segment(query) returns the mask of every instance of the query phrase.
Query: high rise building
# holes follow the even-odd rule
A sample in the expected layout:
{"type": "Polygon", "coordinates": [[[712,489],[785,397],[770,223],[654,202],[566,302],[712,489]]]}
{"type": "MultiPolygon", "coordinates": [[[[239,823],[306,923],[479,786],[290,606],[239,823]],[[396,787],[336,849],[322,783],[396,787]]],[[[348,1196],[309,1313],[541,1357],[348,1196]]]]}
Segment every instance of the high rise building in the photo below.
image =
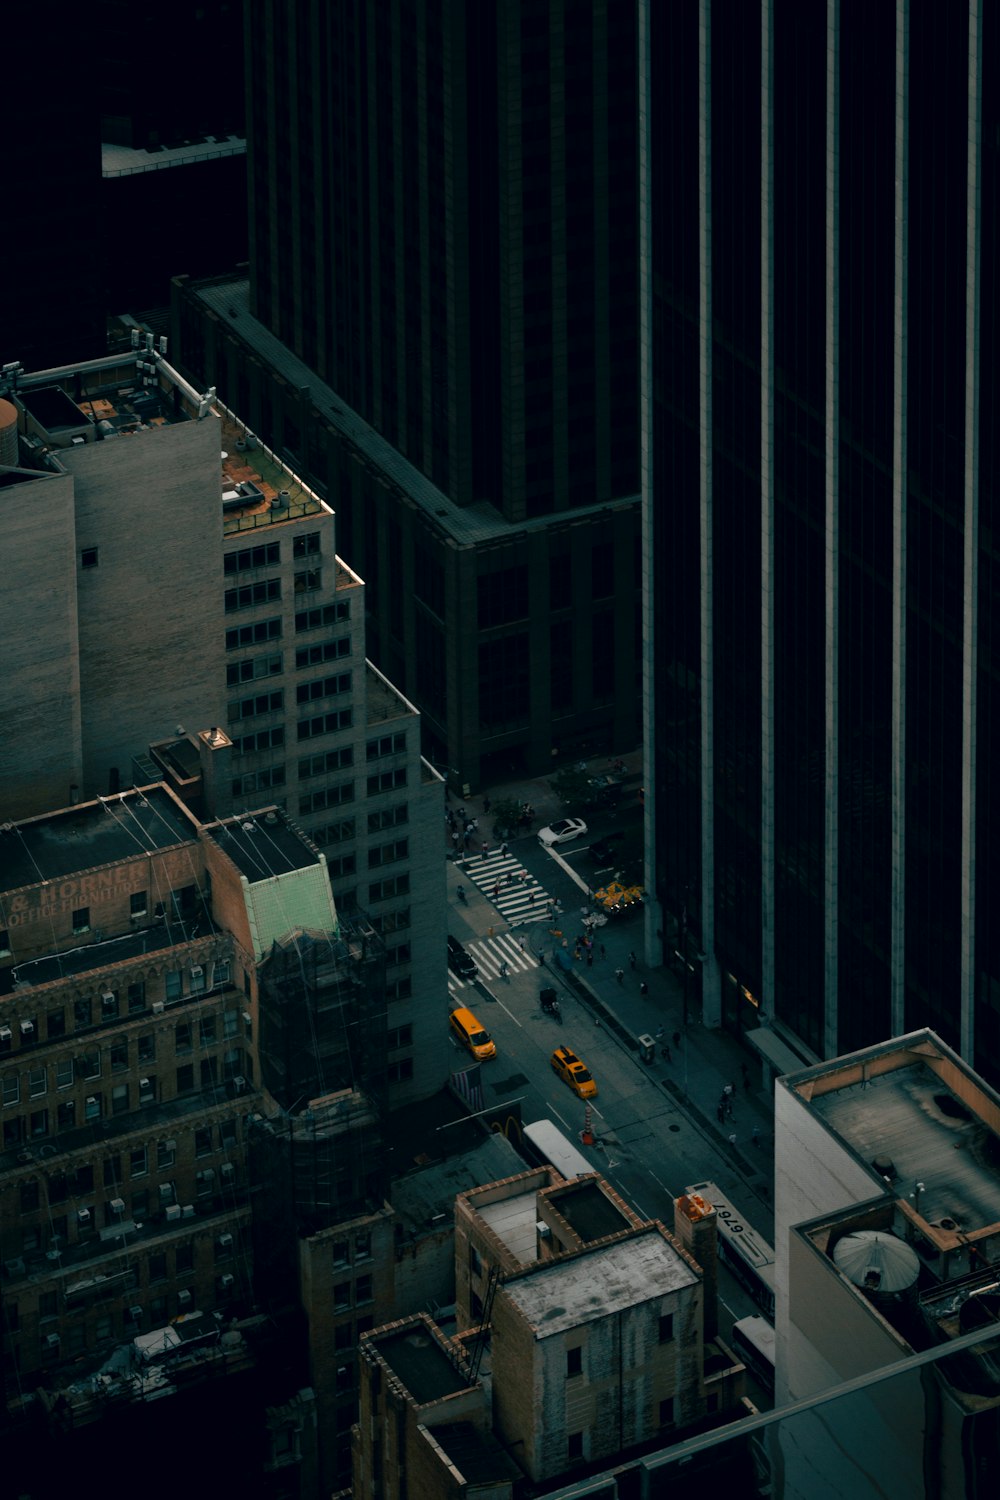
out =
{"type": "Polygon", "coordinates": [[[0,589],[0,622],[11,649],[7,702],[11,730],[0,745],[0,818],[14,819],[161,779],[201,811],[205,773],[190,734],[214,725],[220,749],[210,767],[213,814],[249,812],[278,801],[323,852],[338,912],[365,911],[386,945],[386,994],[393,1010],[389,1102],[393,1106],[437,1091],[446,1076],[447,1039],[434,996],[445,988],[441,777],[421,758],[418,714],[366,657],[364,583],[338,555],[334,512],[213,398],[191,388],[153,347],[15,378],[0,408],[0,490],[8,529],[0,589]]]}
{"type": "Polygon", "coordinates": [[[183,368],[214,384],[335,507],[348,551],[372,585],[371,650],[379,665],[418,702],[434,757],[475,786],[516,769],[547,770],[564,753],[632,744],[638,735],[637,203],[635,21],[633,8],[595,0],[478,5],[436,0],[385,10],[354,1],[342,6],[273,4],[246,33],[251,277],[179,288],[175,325],[183,368]]]}
{"type": "Polygon", "coordinates": [[[993,507],[998,467],[995,340],[1000,37],[995,14],[973,1],[943,13],[925,0],[866,9],[858,1],[642,4],[640,10],[643,487],[647,532],[647,806],[650,812],[649,862],[665,949],[701,976],[705,1019],[742,1030],[765,1014],[823,1057],[929,1023],[988,1078],[1000,1078],[1000,938],[993,916],[1000,891],[1000,841],[990,781],[1000,731],[993,507]]]}

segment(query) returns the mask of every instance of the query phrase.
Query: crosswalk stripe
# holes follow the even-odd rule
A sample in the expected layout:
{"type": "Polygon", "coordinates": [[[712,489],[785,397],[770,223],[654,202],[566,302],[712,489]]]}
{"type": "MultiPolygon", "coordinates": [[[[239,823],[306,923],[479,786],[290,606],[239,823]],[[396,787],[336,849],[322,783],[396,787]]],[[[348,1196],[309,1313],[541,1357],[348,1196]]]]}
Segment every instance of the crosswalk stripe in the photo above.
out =
{"type": "Polygon", "coordinates": [[[485,859],[473,856],[464,861],[463,872],[492,903],[512,927],[543,920],[550,900],[546,892],[532,876],[510,855],[491,854],[485,859]]]}
{"type": "Polygon", "coordinates": [[[507,963],[509,968],[524,972],[538,966],[537,962],[530,953],[521,949],[515,940],[504,934],[492,939],[469,942],[467,947],[480,967],[486,969],[494,976],[498,975],[501,963],[507,963]]]}

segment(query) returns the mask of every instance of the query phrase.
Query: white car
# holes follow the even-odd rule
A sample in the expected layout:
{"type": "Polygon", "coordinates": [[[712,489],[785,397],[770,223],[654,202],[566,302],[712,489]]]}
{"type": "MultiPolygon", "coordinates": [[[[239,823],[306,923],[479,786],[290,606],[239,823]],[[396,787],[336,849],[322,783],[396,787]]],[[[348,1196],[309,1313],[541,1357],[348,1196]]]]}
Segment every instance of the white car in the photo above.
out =
{"type": "Polygon", "coordinates": [[[538,834],[539,841],[545,848],[571,841],[587,833],[587,824],[581,819],[575,817],[556,821],[551,825],[540,830],[538,834]]]}

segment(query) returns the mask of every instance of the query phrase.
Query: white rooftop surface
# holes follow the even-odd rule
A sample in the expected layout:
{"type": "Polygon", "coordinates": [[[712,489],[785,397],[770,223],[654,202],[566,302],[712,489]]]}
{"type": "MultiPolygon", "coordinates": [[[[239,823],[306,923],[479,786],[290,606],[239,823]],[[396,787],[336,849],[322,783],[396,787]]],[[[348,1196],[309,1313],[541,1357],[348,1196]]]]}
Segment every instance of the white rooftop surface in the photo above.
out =
{"type": "MultiPolygon", "coordinates": [[[[830,1129],[869,1166],[876,1157],[891,1159],[896,1172],[892,1190],[901,1194],[911,1193],[916,1180],[924,1184],[920,1197],[920,1217],[932,1224],[949,1218],[968,1233],[1000,1221],[1000,1141],[987,1124],[975,1115],[925,1062],[916,1062],[855,1084],[813,1095],[810,1105],[830,1129]]],[[[873,1195],[881,1180],[873,1167],[873,1195]]]]}
{"type": "Polygon", "coordinates": [[[476,1208],[477,1214],[493,1231],[523,1265],[533,1264],[537,1258],[536,1224],[538,1218],[536,1198],[537,1187],[532,1190],[507,1199],[476,1208]]]}
{"type": "Polygon", "coordinates": [[[226,156],[242,155],[246,153],[246,142],[244,137],[231,135],[224,137],[210,136],[195,144],[166,147],[154,152],[112,143],[102,143],[102,174],[105,178],[133,175],[226,156]]]}
{"type": "Polygon", "coordinates": [[[522,1279],[507,1283],[503,1290],[535,1330],[536,1338],[545,1338],[698,1284],[699,1276],[654,1226],[635,1237],[548,1264],[522,1279]]]}

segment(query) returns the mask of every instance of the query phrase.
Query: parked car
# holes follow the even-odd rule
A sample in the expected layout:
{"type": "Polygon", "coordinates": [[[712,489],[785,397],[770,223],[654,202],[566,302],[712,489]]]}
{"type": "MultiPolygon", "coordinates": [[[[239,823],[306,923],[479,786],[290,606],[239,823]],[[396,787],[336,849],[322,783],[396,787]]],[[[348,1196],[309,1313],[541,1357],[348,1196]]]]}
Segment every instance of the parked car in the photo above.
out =
{"type": "Polygon", "coordinates": [[[616,846],[622,843],[624,835],[617,832],[613,832],[596,841],[590,847],[590,854],[598,866],[611,864],[617,857],[617,851],[616,846]]]}
{"type": "Polygon", "coordinates": [[[569,1047],[558,1047],[551,1056],[551,1066],[558,1076],[582,1099],[596,1097],[598,1093],[596,1082],[582,1060],[569,1047]]]}
{"type": "Polygon", "coordinates": [[[540,830],[538,835],[539,841],[545,848],[571,841],[587,833],[587,826],[584,820],[577,818],[568,818],[559,820],[540,830]]]}
{"type": "Polygon", "coordinates": [[[448,967],[461,979],[468,981],[475,977],[478,972],[476,963],[457,938],[449,935],[447,941],[447,959],[448,967]]]}

